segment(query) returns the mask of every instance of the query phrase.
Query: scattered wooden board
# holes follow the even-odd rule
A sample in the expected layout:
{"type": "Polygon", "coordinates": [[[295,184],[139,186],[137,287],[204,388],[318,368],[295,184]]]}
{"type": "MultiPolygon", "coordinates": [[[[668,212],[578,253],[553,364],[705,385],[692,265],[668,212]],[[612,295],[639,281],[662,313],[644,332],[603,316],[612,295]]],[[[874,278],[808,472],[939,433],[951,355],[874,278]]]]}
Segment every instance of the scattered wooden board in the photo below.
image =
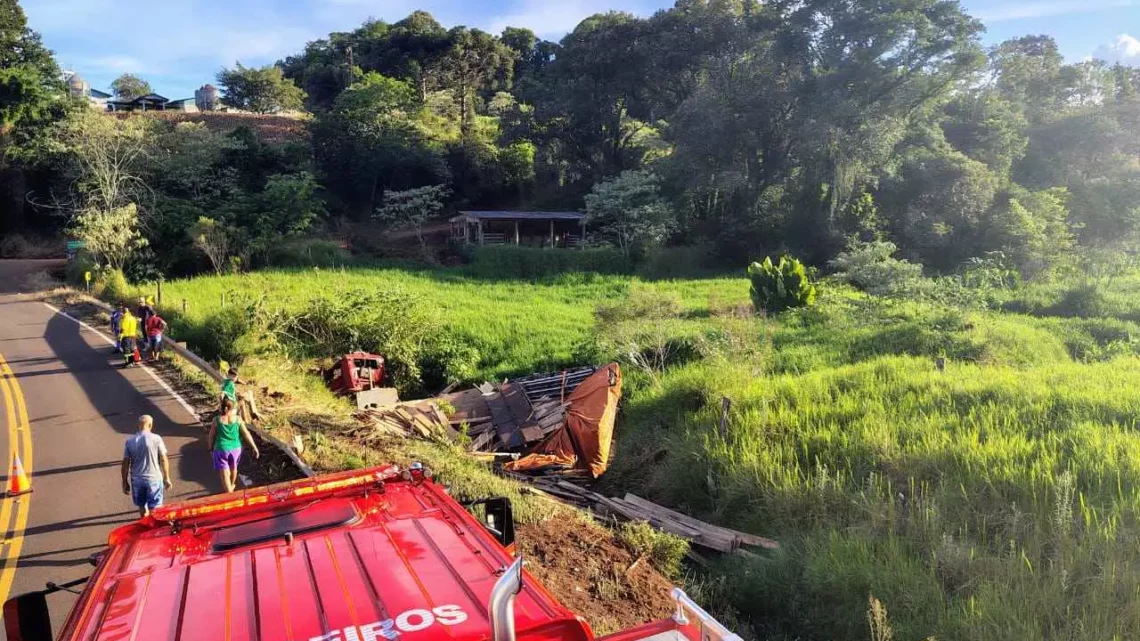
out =
{"type": "Polygon", "coordinates": [[[577,506],[591,509],[596,514],[625,521],[640,521],[648,523],[658,529],[680,536],[701,547],[725,553],[740,551],[743,545],[760,547],[766,549],[779,549],[779,543],[770,539],[711,524],[630,494],[623,498],[607,497],[558,477],[535,477],[503,471],[505,475],[527,483],[548,495],[577,506]]]}

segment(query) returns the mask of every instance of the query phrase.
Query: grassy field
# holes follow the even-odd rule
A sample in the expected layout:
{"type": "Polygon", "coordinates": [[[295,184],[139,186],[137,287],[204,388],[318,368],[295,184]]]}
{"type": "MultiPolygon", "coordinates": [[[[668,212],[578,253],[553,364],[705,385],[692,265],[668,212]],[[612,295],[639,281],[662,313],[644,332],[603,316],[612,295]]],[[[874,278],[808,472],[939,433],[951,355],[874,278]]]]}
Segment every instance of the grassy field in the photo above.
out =
{"type": "Polygon", "coordinates": [[[707,518],[780,539],[784,549],[762,557],[725,559],[701,580],[704,597],[735,608],[752,637],[778,639],[866,639],[869,596],[885,603],[897,639],[1124,639],[1140,637],[1140,435],[1135,428],[1140,402],[1140,275],[1074,280],[1003,292],[998,308],[870,297],[839,284],[825,283],[818,306],[765,319],[749,314],[745,278],[642,282],[632,277],[573,274],[537,282],[475,278],[461,272],[362,268],[345,270],[269,272],[165,283],[163,296],[177,327],[193,333],[209,326],[226,298],[255,296],[280,309],[303,309],[314,296],[336,296],[355,289],[394,291],[425,304],[442,333],[478,351],[471,380],[506,376],[606,357],[622,359],[629,382],[618,431],[618,453],[604,484],[612,491],[633,490],[707,518]],[[718,429],[723,397],[731,401],[726,430],[718,429]]]}

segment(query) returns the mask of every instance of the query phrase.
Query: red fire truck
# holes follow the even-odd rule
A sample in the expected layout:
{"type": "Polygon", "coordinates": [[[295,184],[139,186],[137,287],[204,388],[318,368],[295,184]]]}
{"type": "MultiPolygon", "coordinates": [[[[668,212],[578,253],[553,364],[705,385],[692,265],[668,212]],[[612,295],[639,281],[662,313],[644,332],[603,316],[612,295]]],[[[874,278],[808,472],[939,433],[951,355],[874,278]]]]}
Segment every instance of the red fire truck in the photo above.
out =
{"type": "MultiPolygon", "coordinates": [[[[329,475],[160,507],[151,516],[115,530],[57,639],[61,641],[382,641],[593,641],[590,625],[561,604],[523,568],[523,560],[512,555],[514,532],[510,503],[502,497],[458,504],[422,465],[404,471],[392,466],[329,475]]],[[[606,641],[740,641],[676,588],[674,616],[600,638],[606,641]]],[[[4,604],[4,621],[9,641],[48,641],[53,638],[44,591],[15,597],[4,604]]]]}

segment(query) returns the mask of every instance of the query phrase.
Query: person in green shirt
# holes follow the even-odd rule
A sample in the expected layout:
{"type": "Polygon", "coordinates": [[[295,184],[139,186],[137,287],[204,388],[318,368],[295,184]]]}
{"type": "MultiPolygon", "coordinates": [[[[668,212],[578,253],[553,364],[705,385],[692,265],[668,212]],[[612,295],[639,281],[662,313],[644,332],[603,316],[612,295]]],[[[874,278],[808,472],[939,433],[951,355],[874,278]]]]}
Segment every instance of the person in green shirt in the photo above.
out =
{"type": "Polygon", "coordinates": [[[211,451],[215,470],[219,472],[225,492],[235,491],[238,475],[238,465],[242,452],[242,440],[249,444],[255,460],[260,457],[260,452],[245,423],[238,415],[235,402],[228,397],[224,397],[222,403],[222,413],[212,423],[208,437],[209,447],[211,451]]]}
{"type": "Polygon", "coordinates": [[[227,398],[237,404],[236,384],[238,377],[238,370],[234,367],[230,367],[227,373],[227,377],[221,382],[221,394],[223,398],[227,398]]]}

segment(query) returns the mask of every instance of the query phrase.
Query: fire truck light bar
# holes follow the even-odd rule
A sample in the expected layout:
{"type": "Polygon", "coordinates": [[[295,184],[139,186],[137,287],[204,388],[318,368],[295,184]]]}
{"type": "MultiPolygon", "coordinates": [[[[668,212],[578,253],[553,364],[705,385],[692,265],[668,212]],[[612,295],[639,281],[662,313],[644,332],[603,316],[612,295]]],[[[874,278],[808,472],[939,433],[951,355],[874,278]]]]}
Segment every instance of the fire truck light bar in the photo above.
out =
{"type": "Polygon", "coordinates": [[[393,481],[400,477],[399,468],[395,465],[361,471],[354,471],[296,481],[282,487],[250,489],[235,497],[233,493],[195,503],[157,507],[151,514],[156,521],[172,522],[254,506],[287,501],[291,499],[306,497],[315,497],[350,488],[393,481]]]}

